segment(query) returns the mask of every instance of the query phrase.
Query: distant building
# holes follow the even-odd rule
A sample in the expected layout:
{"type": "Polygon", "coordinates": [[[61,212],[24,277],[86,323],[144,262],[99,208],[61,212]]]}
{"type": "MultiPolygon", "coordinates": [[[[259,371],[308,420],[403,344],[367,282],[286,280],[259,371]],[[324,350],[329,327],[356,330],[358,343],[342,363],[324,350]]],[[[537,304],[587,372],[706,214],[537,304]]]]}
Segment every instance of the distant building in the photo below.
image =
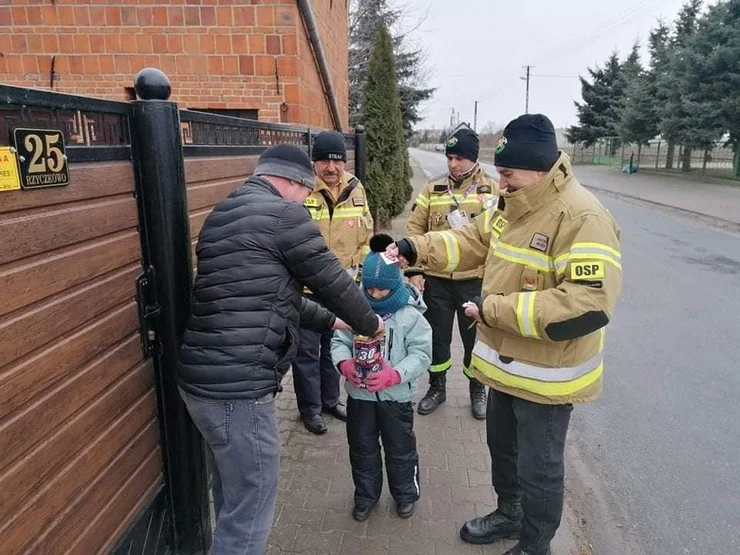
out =
{"type": "Polygon", "coordinates": [[[450,133],[448,137],[452,137],[455,133],[461,129],[467,129],[473,132],[473,128],[469,124],[465,122],[462,122],[456,126],[450,133]]]}

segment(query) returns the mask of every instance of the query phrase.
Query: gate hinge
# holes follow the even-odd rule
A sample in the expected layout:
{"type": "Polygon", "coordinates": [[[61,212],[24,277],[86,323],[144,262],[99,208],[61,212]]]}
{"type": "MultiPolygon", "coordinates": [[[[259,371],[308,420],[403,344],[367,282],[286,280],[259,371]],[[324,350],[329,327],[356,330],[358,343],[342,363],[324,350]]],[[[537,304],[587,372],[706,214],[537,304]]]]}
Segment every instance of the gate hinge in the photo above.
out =
{"type": "Polygon", "coordinates": [[[157,301],[156,289],[155,272],[154,267],[150,265],[136,280],[136,298],[138,306],[139,326],[139,332],[141,340],[142,351],[145,358],[151,357],[157,353],[157,347],[158,343],[156,329],[156,322],[160,314],[161,310],[160,306],[157,301]]]}

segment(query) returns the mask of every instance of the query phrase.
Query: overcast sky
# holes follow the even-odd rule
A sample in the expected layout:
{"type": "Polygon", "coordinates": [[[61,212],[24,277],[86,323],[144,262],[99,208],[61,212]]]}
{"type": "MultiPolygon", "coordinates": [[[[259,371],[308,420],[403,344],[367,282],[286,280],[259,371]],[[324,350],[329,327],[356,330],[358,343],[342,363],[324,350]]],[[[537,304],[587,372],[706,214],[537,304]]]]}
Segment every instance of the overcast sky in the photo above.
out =
{"type": "Polygon", "coordinates": [[[524,64],[532,64],[530,87],[530,112],[540,112],[549,116],[557,128],[577,123],[573,100],[580,100],[580,84],[576,76],[586,73],[586,68],[602,63],[615,48],[622,57],[627,55],[637,37],[645,47],[650,30],[661,17],[672,22],[682,5],[684,0],[428,0],[427,7],[410,10],[405,25],[411,25],[426,13],[426,18],[413,35],[414,42],[424,49],[431,74],[430,85],[438,88],[433,99],[423,107],[424,120],[419,126],[439,128],[449,124],[452,106],[460,111],[460,121],[473,121],[474,101],[478,100],[478,130],[490,121],[504,123],[525,112],[524,64]]]}

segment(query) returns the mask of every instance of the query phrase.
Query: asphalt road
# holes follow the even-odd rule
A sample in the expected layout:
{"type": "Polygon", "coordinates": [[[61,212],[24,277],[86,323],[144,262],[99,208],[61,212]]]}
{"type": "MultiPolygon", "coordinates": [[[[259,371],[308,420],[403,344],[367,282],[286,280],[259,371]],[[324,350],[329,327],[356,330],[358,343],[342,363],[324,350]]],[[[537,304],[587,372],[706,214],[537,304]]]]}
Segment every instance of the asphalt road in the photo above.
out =
{"type": "MultiPolygon", "coordinates": [[[[585,531],[597,555],[620,555],[627,552],[614,537],[619,534],[630,535],[637,550],[647,555],[740,553],[740,370],[738,340],[740,333],[740,236],[703,225],[689,217],[610,196],[598,195],[621,225],[625,282],[615,317],[608,329],[607,338],[604,395],[594,403],[575,408],[570,437],[592,470],[587,476],[570,466],[567,479],[586,499],[574,499],[584,508],[585,531]],[[593,509],[594,497],[615,506],[593,509]],[[594,494],[602,489],[607,495],[594,494]]],[[[443,155],[415,150],[411,153],[428,173],[436,176],[446,171],[443,155]]]]}

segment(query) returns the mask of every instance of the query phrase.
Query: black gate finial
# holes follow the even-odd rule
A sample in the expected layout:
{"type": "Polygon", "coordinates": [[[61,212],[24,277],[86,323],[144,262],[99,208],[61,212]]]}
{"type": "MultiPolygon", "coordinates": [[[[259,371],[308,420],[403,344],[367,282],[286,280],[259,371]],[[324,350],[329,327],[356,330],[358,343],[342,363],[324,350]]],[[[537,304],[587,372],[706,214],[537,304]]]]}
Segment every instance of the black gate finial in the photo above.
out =
{"type": "Polygon", "coordinates": [[[152,67],[140,70],[134,78],[134,88],[139,99],[144,100],[159,100],[164,101],[168,100],[171,94],[171,83],[168,77],[160,70],[152,67]]]}

